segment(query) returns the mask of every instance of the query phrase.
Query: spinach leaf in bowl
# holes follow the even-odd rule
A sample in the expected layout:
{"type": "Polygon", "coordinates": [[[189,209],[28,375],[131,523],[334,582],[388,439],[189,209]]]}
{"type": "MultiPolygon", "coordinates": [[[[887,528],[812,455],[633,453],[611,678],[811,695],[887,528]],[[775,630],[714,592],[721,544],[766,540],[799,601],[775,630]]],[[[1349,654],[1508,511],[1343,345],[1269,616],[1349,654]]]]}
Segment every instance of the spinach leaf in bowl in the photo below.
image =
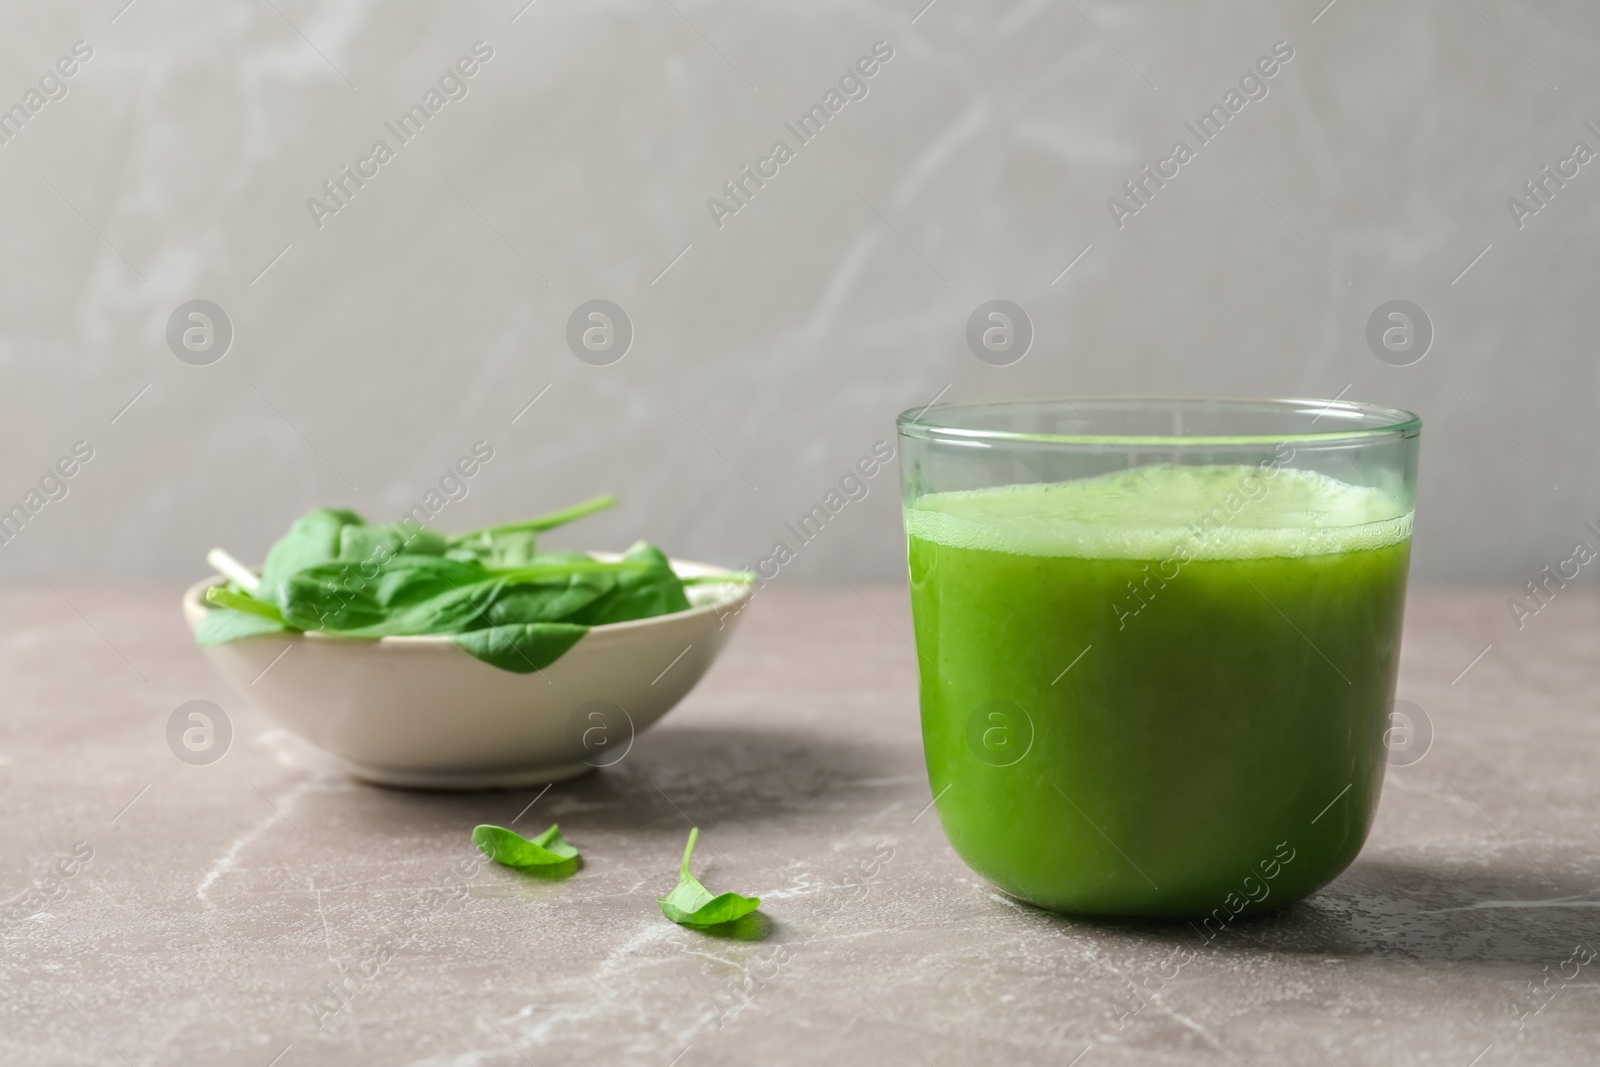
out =
{"type": "Polygon", "coordinates": [[[316,509],[299,518],[269,552],[259,578],[219,548],[206,558],[231,581],[206,592],[207,613],[196,629],[196,642],[208,646],[268,632],[319,632],[354,639],[428,635],[445,636],[466,652],[498,668],[523,673],[541,670],[563,656],[593,626],[643,619],[690,609],[685,585],[661,550],[640,540],[620,560],[602,561],[578,552],[539,552],[540,534],[615,503],[605,495],[542,517],[446,536],[408,521],[370,524],[352,510],[316,509]]]}

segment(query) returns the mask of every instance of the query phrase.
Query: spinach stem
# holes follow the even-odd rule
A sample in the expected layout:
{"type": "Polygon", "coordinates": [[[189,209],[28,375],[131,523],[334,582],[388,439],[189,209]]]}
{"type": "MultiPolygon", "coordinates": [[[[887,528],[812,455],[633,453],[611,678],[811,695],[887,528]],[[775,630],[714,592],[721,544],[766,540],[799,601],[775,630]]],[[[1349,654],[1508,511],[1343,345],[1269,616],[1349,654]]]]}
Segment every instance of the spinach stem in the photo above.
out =
{"type": "Polygon", "coordinates": [[[260,579],[239,561],[221,548],[214,548],[205,556],[208,564],[242,588],[253,594],[259,589],[260,579]]]}
{"type": "Polygon", "coordinates": [[[484,568],[491,577],[512,582],[537,581],[544,578],[565,576],[576,573],[641,573],[648,569],[648,564],[634,560],[602,561],[592,560],[587,562],[576,561],[527,567],[519,567],[502,569],[484,568]]]}
{"type": "Polygon", "coordinates": [[[682,878],[687,879],[691,877],[689,868],[690,858],[698,836],[698,827],[692,827],[687,841],[682,860],[681,869],[682,878]]]}
{"type": "Polygon", "coordinates": [[[452,536],[448,539],[450,544],[460,544],[479,538],[490,538],[501,534],[527,531],[542,532],[561,526],[616,504],[616,497],[606,494],[561,510],[536,518],[488,527],[452,536]]]}
{"type": "Polygon", "coordinates": [[[206,590],[205,600],[209,603],[220,607],[255,615],[281,623],[284,621],[278,608],[272,605],[243,594],[237,593],[222,587],[214,586],[206,590]]]}

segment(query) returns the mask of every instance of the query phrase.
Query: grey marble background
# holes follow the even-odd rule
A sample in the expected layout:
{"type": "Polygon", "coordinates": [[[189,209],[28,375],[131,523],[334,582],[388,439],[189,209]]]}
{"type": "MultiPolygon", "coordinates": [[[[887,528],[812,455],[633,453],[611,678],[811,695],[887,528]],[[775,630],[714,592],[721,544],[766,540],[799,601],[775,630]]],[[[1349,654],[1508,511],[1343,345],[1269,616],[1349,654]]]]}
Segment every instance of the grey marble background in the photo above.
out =
{"type": "MultiPolygon", "coordinates": [[[[569,538],[595,548],[646,536],[684,557],[750,564],[910,407],[943,397],[1163,391],[1343,396],[1411,407],[1426,419],[1415,573],[1431,580],[1522,580],[1561,558],[1600,509],[1595,360],[1600,164],[1586,166],[1519,228],[1506,201],[1580,139],[1600,148],[1600,10],[1579,0],[1290,3],[1016,0],[735,3],[699,0],[513,0],[432,5],[351,0],[78,0],[0,8],[0,107],[19,102],[78,40],[94,52],[0,151],[0,504],[22,500],[48,466],[82,439],[93,457],[0,553],[3,580],[195,579],[212,544],[254,558],[305,507],[336,503],[391,518],[419,499],[475,440],[490,440],[496,455],[439,520],[447,529],[518,516],[612,489],[624,503],[569,538]],[[1280,40],[1295,54],[1257,99],[1120,230],[1105,203],[1280,40]],[[895,53],[850,103],[736,215],[715,224],[706,200],[761,156],[879,40],[895,53]],[[305,202],[375,141],[479,40],[494,56],[337,214],[315,221],[305,202]],[[1020,303],[1037,329],[1032,352],[1007,368],[980,363],[963,341],[968,314],[996,296],[1020,303]],[[1419,302],[1437,331],[1427,358],[1407,368],[1380,363],[1364,339],[1369,314],[1394,297],[1419,302]],[[571,311],[595,297],[621,304],[637,332],[626,358],[602,368],[575,359],[564,338],[571,311]],[[236,331],[227,356],[207,367],[181,363],[164,338],[174,308],[197,297],[222,306],[236,331]]],[[[896,579],[903,562],[892,472],[784,569],[785,580],[896,579]]]]}

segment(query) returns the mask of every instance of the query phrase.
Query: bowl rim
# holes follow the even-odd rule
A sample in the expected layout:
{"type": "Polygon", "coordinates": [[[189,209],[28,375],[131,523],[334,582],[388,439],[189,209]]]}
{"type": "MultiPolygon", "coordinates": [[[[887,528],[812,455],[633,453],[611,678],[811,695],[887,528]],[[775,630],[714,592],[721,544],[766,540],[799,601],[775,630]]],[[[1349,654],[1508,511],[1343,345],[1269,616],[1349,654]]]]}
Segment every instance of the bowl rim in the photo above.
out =
{"type": "MultiPolygon", "coordinates": [[[[711,613],[720,613],[731,606],[746,602],[753,596],[754,583],[731,580],[721,586],[730,592],[710,602],[668,614],[588,627],[591,634],[625,633],[659,624],[664,620],[683,620],[711,613]]],[[[315,631],[261,634],[293,641],[301,638],[344,643],[356,642],[365,647],[384,646],[394,648],[422,646],[454,646],[449,635],[434,634],[355,638],[315,631]]],[[[189,586],[183,593],[182,604],[191,632],[208,609],[201,600],[204,590],[227,581],[224,575],[214,574],[189,586]]],[[[707,577],[730,576],[740,572],[715,565],[669,557],[669,563],[681,577],[707,577]]],[[[623,552],[588,552],[596,560],[610,562],[623,559],[623,552]]],[[[260,573],[260,565],[249,568],[255,573],[260,573]]]]}

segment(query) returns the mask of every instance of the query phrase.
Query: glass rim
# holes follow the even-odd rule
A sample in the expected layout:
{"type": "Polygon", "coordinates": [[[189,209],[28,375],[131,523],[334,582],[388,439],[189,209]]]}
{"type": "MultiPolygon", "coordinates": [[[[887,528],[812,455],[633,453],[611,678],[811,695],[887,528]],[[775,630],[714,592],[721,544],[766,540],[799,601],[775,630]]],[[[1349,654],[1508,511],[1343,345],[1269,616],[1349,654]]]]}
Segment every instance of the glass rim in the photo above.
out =
{"type": "Polygon", "coordinates": [[[1108,395],[1072,399],[1065,396],[931,404],[901,412],[895,423],[901,436],[952,441],[1147,446],[1251,446],[1284,442],[1326,442],[1416,436],[1422,427],[1421,417],[1405,409],[1338,399],[1192,395],[1108,395]],[[1251,406],[1289,410],[1306,409],[1318,411],[1312,422],[1332,412],[1368,421],[1368,425],[1339,427],[1324,431],[1215,434],[1061,434],[988,429],[960,425],[960,416],[978,411],[1028,406],[1058,407],[1071,410],[1093,425],[1079,405],[1100,406],[1119,405],[1156,411],[1166,406],[1199,403],[1242,411],[1251,406]]]}

